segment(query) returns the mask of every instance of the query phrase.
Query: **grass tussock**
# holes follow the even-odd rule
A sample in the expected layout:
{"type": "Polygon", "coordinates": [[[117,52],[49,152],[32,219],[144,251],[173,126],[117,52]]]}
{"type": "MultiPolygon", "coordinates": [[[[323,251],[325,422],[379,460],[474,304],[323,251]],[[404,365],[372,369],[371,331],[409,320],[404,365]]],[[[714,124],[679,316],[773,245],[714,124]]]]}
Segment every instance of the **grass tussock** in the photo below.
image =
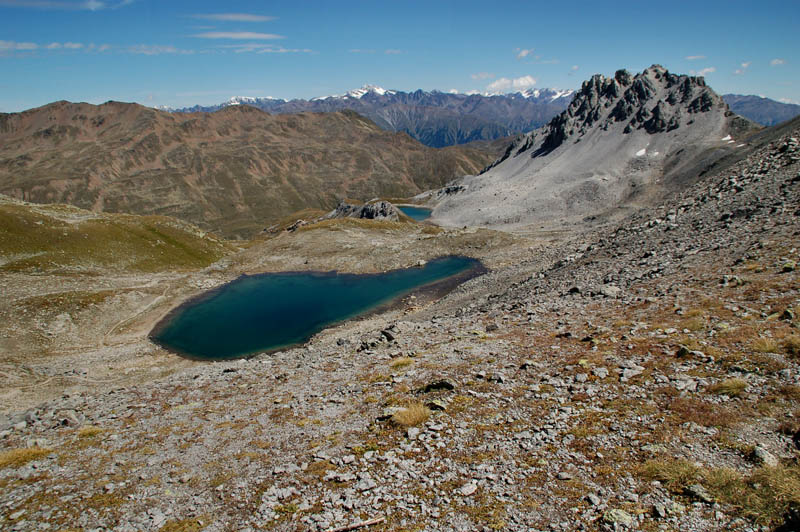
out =
{"type": "Polygon", "coordinates": [[[716,500],[731,507],[736,514],[760,524],[774,526],[781,524],[787,511],[790,507],[800,506],[800,465],[757,468],[749,475],[743,475],[729,468],[707,468],[683,459],[675,460],[656,459],[648,461],[639,467],[637,471],[638,475],[648,480],[658,480],[669,490],[677,494],[683,494],[689,485],[700,483],[709,491],[716,500]]]}
{"type": "Polygon", "coordinates": [[[751,348],[755,351],[761,353],[775,353],[779,351],[778,344],[774,339],[770,338],[758,338],[751,343],[751,348]]]}
{"type": "Polygon", "coordinates": [[[730,378],[715,384],[709,387],[709,392],[719,395],[725,395],[731,397],[738,397],[742,395],[747,388],[748,384],[744,379],[738,378],[730,378]]]}
{"type": "Polygon", "coordinates": [[[431,412],[424,404],[418,402],[410,404],[404,408],[401,409],[392,416],[392,422],[397,425],[403,427],[410,427],[420,425],[429,419],[431,412]]]}
{"type": "Polygon", "coordinates": [[[677,397],[671,401],[668,407],[682,422],[693,422],[698,425],[710,427],[729,427],[735,424],[741,420],[742,413],[734,411],[725,407],[694,398],[689,398],[677,397]]]}
{"type": "Polygon", "coordinates": [[[206,528],[207,524],[210,520],[196,517],[190,518],[179,520],[170,520],[159,529],[159,532],[198,532],[206,528]]]}
{"type": "Polygon", "coordinates": [[[79,429],[77,434],[79,438],[92,438],[101,434],[107,430],[98,426],[90,425],[86,425],[79,429]]]}
{"type": "Polygon", "coordinates": [[[391,360],[390,364],[389,364],[391,368],[396,369],[400,369],[405,368],[413,364],[414,360],[409,357],[398,357],[391,360]]]}
{"type": "Polygon", "coordinates": [[[13,449],[0,453],[0,468],[13,467],[13,468],[20,467],[30,462],[44,457],[52,453],[52,449],[44,448],[21,448],[17,449],[13,449]]]}

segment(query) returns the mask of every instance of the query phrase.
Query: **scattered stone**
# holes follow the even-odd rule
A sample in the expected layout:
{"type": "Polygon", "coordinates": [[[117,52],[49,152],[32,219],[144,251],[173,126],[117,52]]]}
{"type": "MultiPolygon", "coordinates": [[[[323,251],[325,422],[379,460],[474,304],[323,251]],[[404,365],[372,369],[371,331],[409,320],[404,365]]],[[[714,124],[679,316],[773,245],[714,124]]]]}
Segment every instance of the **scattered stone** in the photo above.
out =
{"type": "Polygon", "coordinates": [[[777,457],[771,453],[761,445],[757,445],[753,452],[753,458],[755,463],[761,465],[769,467],[777,467],[780,463],[777,457]]]}
{"type": "Polygon", "coordinates": [[[466,484],[460,488],[459,492],[462,496],[467,497],[472,495],[477,492],[478,486],[473,482],[471,482],[466,484]]]}
{"type": "Polygon", "coordinates": [[[442,379],[430,383],[419,389],[417,393],[427,393],[444,390],[447,391],[451,391],[455,389],[455,385],[451,380],[442,379]]]}
{"type": "Polygon", "coordinates": [[[617,298],[622,293],[622,289],[614,285],[610,284],[609,285],[605,285],[600,288],[600,293],[604,296],[610,298],[617,298]]]}
{"type": "Polygon", "coordinates": [[[695,500],[709,504],[714,502],[714,500],[710,493],[700,484],[693,484],[686,487],[685,490],[686,495],[695,500]]]}
{"type": "Polygon", "coordinates": [[[620,509],[613,509],[606,511],[603,515],[603,521],[608,524],[614,526],[631,527],[634,523],[633,517],[625,511],[620,509]]]}

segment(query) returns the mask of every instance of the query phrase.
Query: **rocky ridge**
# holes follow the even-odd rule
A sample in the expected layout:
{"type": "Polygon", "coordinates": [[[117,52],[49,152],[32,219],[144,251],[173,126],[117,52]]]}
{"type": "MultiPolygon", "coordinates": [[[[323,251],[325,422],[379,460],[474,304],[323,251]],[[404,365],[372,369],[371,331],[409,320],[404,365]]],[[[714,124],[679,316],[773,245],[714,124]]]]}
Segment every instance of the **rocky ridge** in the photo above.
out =
{"type": "Polygon", "coordinates": [[[648,203],[663,191],[670,192],[698,175],[715,160],[744,145],[735,140],[756,129],[754,124],[731,113],[721,98],[707,87],[703,78],[672,74],[657,64],[636,75],[620,69],[612,78],[596,75],[584,82],[567,109],[541,128],[516,139],[499,159],[477,176],[468,176],[456,182],[465,187],[464,193],[450,196],[436,206],[432,219],[447,225],[475,225],[515,228],[533,224],[580,221],[623,204],[648,203]]]}
{"type": "Polygon", "coordinates": [[[2,526],[12,531],[64,526],[124,530],[167,530],[182,527],[209,530],[327,530],[361,526],[370,530],[613,530],[658,529],[748,531],[798,528],[800,365],[796,317],[800,306],[797,237],[800,232],[800,123],[787,134],[753,149],[746,158],[597,234],[583,234],[556,246],[532,246],[518,261],[459,287],[442,301],[418,309],[412,301],[402,310],[335,327],[318,335],[305,347],[247,361],[195,365],[171,378],[129,388],[71,394],[9,417],[1,433],[2,526]]]}

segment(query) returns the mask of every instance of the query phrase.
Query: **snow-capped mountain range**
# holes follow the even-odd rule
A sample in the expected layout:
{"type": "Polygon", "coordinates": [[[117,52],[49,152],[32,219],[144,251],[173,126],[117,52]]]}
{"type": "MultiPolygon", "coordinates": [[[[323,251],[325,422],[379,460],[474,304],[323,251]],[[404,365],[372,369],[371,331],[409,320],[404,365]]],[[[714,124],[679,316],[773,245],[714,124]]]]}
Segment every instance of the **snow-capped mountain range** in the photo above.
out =
{"type": "Polygon", "coordinates": [[[412,92],[390,90],[374,85],[366,85],[342,94],[317,97],[309,100],[301,99],[288,100],[276,98],[238,96],[218,105],[171,109],[175,112],[210,112],[234,105],[250,105],[272,113],[329,112],[349,109],[368,117],[383,129],[404,132],[428,146],[440,147],[480,140],[492,140],[532,130],[544,124],[567,107],[574,91],[544,88],[526,90],[507,94],[487,93],[465,93],[416,90],[412,92]]]}
{"type": "MultiPolygon", "coordinates": [[[[416,90],[412,92],[390,90],[374,85],[366,85],[342,94],[316,97],[309,100],[299,99],[287,100],[282,98],[237,96],[217,105],[191,107],[179,109],[160,108],[175,112],[211,112],[234,105],[250,105],[272,113],[327,112],[349,109],[368,117],[385,130],[402,131],[428,146],[439,147],[479,140],[491,140],[527,132],[542,126],[568,106],[574,95],[574,91],[545,88],[533,88],[506,94],[473,92],[465,93],[416,90]]],[[[734,112],[764,125],[771,125],[793,117],[800,112],[800,106],[786,104],[763,98],[728,94],[722,97],[734,112]]]]}

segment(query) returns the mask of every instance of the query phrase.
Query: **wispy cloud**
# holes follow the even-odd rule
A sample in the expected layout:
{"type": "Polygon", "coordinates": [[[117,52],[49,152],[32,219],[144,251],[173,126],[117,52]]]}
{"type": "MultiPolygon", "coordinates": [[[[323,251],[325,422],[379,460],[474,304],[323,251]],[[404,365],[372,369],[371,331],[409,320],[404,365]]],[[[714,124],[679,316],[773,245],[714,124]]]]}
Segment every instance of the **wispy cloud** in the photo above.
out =
{"type": "Polygon", "coordinates": [[[349,53],[362,54],[374,54],[376,50],[372,49],[351,49],[350,48],[349,53]]]}
{"type": "Polygon", "coordinates": [[[798,105],[800,102],[787,98],[780,98],[777,100],[783,103],[798,105]]]}
{"type": "Polygon", "coordinates": [[[514,50],[517,52],[517,59],[523,59],[525,58],[534,52],[534,48],[528,49],[524,49],[518,48],[514,50]]]}
{"type": "Polygon", "coordinates": [[[31,42],[21,42],[0,40],[0,52],[27,51],[37,50],[40,46],[38,44],[31,42]]]}
{"type": "Polygon", "coordinates": [[[40,44],[32,42],[27,42],[5,41],[0,40],[0,54],[7,54],[15,52],[31,52],[39,50],[47,52],[52,52],[61,50],[72,51],[97,52],[104,52],[110,50],[111,46],[107,44],[96,45],[95,43],[87,44],[72,42],[53,42],[46,44],[40,44]]]}
{"type": "Polygon", "coordinates": [[[0,6],[11,7],[30,8],[44,10],[82,10],[97,11],[105,9],[116,9],[134,3],[134,0],[124,0],[111,3],[98,0],[70,1],[29,0],[0,0],[0,6]]]}
{"type": "Polygon", "coordinates": [[[751,64],[751,63],[752,62],[748,61],[747,62],[743,62],[740,64],[740,68],[736,69],[733,73],[735,75],[741,75],[745,74],[745,73],[751,64]]]}
{"type": "Polygon", "coordinates": [[[521,90],[532,87],[538,83],[536,79],[529,75],[528,75],[512,79],[502,77],[491,83],[487,86],[487,90],[494,92],[512,90],[521,90]]]}
{"type": "Polygon", "coordinates": [[[127,52],[132,54],[152,56],[166,54],[173,54],[190,55],[196,53],[192,50],[183,50],[170,45],[139,44],[137,45],[129,46],[126,50],[127,52]]]}
{"type": "Polygon", "coordinates": [[[275,19],[275,17],[261,15],[241,13],[219,13],[217,14],[198,14],[192,15],[192,18],[207,20],[229,22],[267,22],[275,19]]]}
{"type": "Polygon", "coordinates": [[[580,68],[579,67],[578,65],[574,65],[569,69],[572,71],[576,71],[580,68]]]}
{"type": "Polygon", "coordinates": [[[395,49],[386,49],[384,52],[384,54],[389,55],[397,55],[402,54],[405,52],[403,50],[395,49]]]}
{"type": "Polygon", "coordinates": [[[701,60],[706,59],[706,56],[704,55],[690,55],[685,57],[685,59],[689,61],[701,60]]]}
{"type": "Polygon", "coordinates": [[[770,61],[770,65],[773,66],[785,65],[785,60],[780,58],[775,58],[770,61]]]}
{"type": "Polygon", "coordinates": [[[215,48],[231,50],[235,53],[257,53],[261,54],[268,53],[315,53],[314,50],[303,48],[287,48],[265,43],[244,43],[240,44],[220,45],[215,48]]]}
{"type": "Polygon", "coordinates": [[[53,42],[43,47],[49,50],[57,50],[61,49],[74,50],[78,50],[84,48],[84,44],[80,43],[70,42],[63,43],[53,42]]]}
{"type": "Polygon", "coordinates": [[[706,76],[706,75],[717,71],[715,67],[708,67],[698,71],[692,70],[690,70],[690,74],[694,76],[706,76]]]}
{"type": "Polygon", "coordinates": [[[494,74],[486,72],[478,72],[480,73],[470,74],[472,75],[470,77],[474,80],[479,80],[492,79],[496,76],[494,74]]]}
{"type": "Polygon", "coordinates": [[[266,40],[281,39],[286,38],[283,36],[269,33],[249,32],[229,32],[216,31],[212,32],[206,32],[192,35],[193,37],[207,39],[219,39],[242,40],[266,40]]]}

